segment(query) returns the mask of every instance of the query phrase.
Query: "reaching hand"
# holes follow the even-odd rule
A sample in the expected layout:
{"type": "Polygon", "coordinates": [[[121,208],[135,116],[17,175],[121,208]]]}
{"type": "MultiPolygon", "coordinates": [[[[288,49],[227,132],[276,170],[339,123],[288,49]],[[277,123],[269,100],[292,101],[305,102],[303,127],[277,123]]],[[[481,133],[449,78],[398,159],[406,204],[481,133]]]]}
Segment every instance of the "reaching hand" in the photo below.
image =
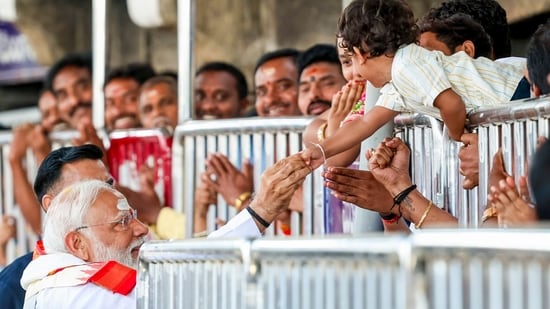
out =
{"type": "Polygon", "coordinates": [[[235,201],[242,193],[249,192],[253,192],[253,166],[247,159],[243,164],[241,171],[240,171],[231,163],[227,157],[221,154],[211,154],[206,162],[207,167],[206,171],[207,177],[202,177],[203,182],[204,182],[216,192],[221,194],[227,204],[235,206],[235,201]]]}
{"type": "Polygon", "coordinates": [[[335,167],[329,167],[323,174],[325,180],[325,186],[331,189],[333,194],[339,199],[356,205],[362,208],[382,213],[389,213],[393,204],[393,199],[389,192],[385,189],[383,185],[376,180],[370,171],[359,170],[347,168],[335,167]]]}
{"type": "Polygon", "coordinates": [[[254,198],[249,206],[255,210],[263,219],[269,222],[273,222],[278,215],[289,207],[290,201],[294,193],[301,185],[306,177],[311,171],[300,156],[300,154],[294,154],[277,162],[272,166],[266,169],[262,175],[260,186],[256,193],[256,197],[254,198]]]}
{"type": "Polygon", "coordinates": [[[300,155],[302,159],[305,163],[311,170],[313,170],[317,168],[323,164],[325,159],[322,152],[321,152],[320,148],[314,145],[311,145],[311,147],[307,148],[300,152],[300,155]]]}
{"type": "Polygon", "coordinates": [[[492,186],[490,190],[490,194],[488,197],[493,207],[495,207],[497,212],[498,218],[499,226],[506,226],[523,225],[533,223],[537,221],[536,210],[530,206],[528,202],[521,197],[519,192],[512,177],[508,177],[504,180],[500,180],[497,186],[492,186]]]}
{"type": "Polygon", "coordinates": [[[410,149],[398,138],[388,139],[387,137],[379,146],[374,153],[367,152],[366,156],[369,161],[369,169],[377,180],[386,187],[389,192],[394,195],[400,192],[411,184],[411,180],[409,174],[410,149]]]}
{"type": "Polygon", "coordinates": [[[479,160],[478,139],[478,135],[473,133],[466,133],[462,135],[461,140],[464,145],[459,150],[458,156],[460,163],[459,170],[460,174],[465,177],[463,183],[463,188],[467,190],[472,189],[478,186],[479,180],[479,160]]]}

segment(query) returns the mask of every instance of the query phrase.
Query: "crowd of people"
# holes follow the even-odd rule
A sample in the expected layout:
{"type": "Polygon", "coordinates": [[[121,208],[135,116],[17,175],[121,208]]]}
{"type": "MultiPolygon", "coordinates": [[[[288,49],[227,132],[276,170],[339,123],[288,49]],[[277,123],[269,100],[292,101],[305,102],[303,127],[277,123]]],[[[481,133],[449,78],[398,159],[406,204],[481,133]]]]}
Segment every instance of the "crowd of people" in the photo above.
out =
{"type": "MultiPolygon", "coordinates": [[[[258,237],[275,222],[279,234],[289,234],[289,212],[303,209],[299,189],[306,176],[323,164],[325,185],[339,199],[378,213],[385,230],[406,232],[434,226],[456,227],[457,219],[423,195],[412,181],[409,172],[410,150],[403,140],[388,137],[376,149],[360,154],[360,142],[402,112],[419,112],[443,121],[451,138],[464,144],[459,154],[465,190],[478,185],[477,135],[464,131],[468,113],[480,107],[548,94],[550,67],[550,22],[540,26],[528,44],[526,59],[512,58],[506,13],[495,0],[449,0],[436,6],[418,21],[406,2],[401,0],[355,0],[345,8],[337,24],[335,44],[316,44],[303,51],[288,48],[269,52],[259,57],[253,73],[254,94],[250,94],[245,76],[237,67],[225,62],[205,63],[196,70],[194,82],[194,119],[203,120],[245,117],[313,116],[304,133],[304,150],[280,160],[263,172],[259,187],[255,188],[251,162],[232,162],[222,154],[209,154],[205,169],[195,191],[194,236],[205,235],[207,210],[220,196],[239,213],[207,237],[258,237]],[[365,109],[367,82],[382,90],[374,107],[365,109]],[[360,156],[367,156],[369,171],[347,168],[360,156]]],[[[39,103],[42,122],[15,127],[8,160],[13,173],[15,199],[30,229],[42,238],[34,251],[15,260],[0,273],[0,299],[8,308],[114,306],[135,307],[136,261],[141,244],[150,239],[181,239],[185,237],[185,215],[165,206],[155,191],[150,167],[140,168],[140,190],[135,190],[115,183],[107,170],[105,145],[92,123],[92,67],[90,55],[76,54],[65,57],[52,66],[47,75],[39,103]],[[48,134],[61,128],[79,131],[71,146],[52,150],[48,134]],[[25,159],[29,149],[40,166],[33,184],[28,180],[25,159]],[[111,273],[121,274],[118,281],[104,280],[111,273]]],[[[103,88],[105,99],[105,127],[107,131],[143,128],[176,127],[179,123],[177,73],[157,73],[149,64],[133,63],[109,70],[103,88]]],[[[548,219],[548,181],[543,177],[550,167],[549,144],[543,139],[529,174],[516,184],[503,168],[501,152],[496,154],[489,189],[489,199],[483,222],[500,226],[520,225],[548,219]]],[[[5,244],[15,232],[13,218],[5,216],[0,224],[0,264],[5,258],[5,244]]]]}

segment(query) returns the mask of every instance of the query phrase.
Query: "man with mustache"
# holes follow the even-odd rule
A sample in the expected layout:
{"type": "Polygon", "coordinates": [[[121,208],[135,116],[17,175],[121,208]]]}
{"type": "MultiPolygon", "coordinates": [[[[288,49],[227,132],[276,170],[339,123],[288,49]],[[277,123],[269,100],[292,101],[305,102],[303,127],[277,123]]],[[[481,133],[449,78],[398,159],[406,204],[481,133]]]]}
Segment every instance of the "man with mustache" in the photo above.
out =
{"type": "MultiPolygon", "coordinates": [[[[94,179],[112,185],[114,181],[102,160],[103,152],[95,145],[87,144],[82,146],[72,147],[63,147],[51,152],[44,160],[38,171],[34,186],[34,190],[38,200],[46,212],[55,196],[65,188],[80,181],[94,179]]],[[[265,222],[271,223],[279,213],[286,209],[293,193],[302,182],[310,171],[298,155],[293,155],[278,162],[264,172],[255,204],[250,206],[255,214],[265,222]]],[[[17,259],[5,268],[0,274],[0,298],[5,308],[22,308],[25,292],[19,284],[22,272],[32,259],[32,252],[17,259]]],[[[210,237],[259,237],[266,227],[252,215],[245,211],[215,233],[210,237]]]]}
{"type": "Polygon", "coordinates": [[[120,67],[116,68],[110,71],[107,77],[104,85],[105,105],[105,125],[108,131],[119,129],[126,129],[141,127],[138,114],[138,105],[139,89],[142,84],[151,77],[155,76],[155,72],[149,64],[141,63],[133,63],[120,67]]]}
{"type": "Polygon", "coordinates": [[[139,102],[139,114],[140,120],[144,128],[156,128],[168,126],[175,130],[178,123],[178,107],[177,103],[178,99],[177,83],[175,79],[169,76],[155,76],[144,83],[140,89],[139,102]]]}
{"type": "Polygon", "coordinates": [[[298,105],[303,115],[310,115],[319,116],[330,108],[333,95],[337,93],[346,83],[346,81],[342,73],[339,57],[336,49],[333,45],[325,44],[316,44],[300,54],[297,60],[298,66],[299,84],[298,105]]]}
{"type": "Polygon", "coordinates": [[[49,89],[54,95],[57,101],[60,117],[73,128],[78,128],[80,123],[85,120],[90,121],[92,118],[92,78],[91,80],[92,65],[91,56],[86,54],[71,54],[63,58],[52,66],[47,75],[47,81],[49,89]]]}
{"type": "Polygon", "coordinates": [[[87,180],[71,185],[60,192],[51,202],[46,218],[43,241],[45,254],[38,255],[26,268],[21,279],[21,284],[26,291],[24,308],[87,308],[91,306],[101,308],[131,308],[136,306],[135,289],[139,248],[144,242],[144,238],[148,232],[148,228],[138,220],[136,211],[130,207],[124,196],[110,185],[100,180],[87,180]]]}

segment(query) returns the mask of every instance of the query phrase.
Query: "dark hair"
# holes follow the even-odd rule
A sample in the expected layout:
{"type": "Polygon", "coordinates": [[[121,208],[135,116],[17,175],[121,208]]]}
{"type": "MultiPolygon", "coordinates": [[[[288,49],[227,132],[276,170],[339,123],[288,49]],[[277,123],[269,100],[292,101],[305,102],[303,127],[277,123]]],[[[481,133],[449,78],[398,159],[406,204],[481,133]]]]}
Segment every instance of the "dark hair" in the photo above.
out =
{"type": "Polygon", "coordinates": [[[98,147],[91,144],[86,144],[81,146],[67,147],[63,147],[50,152],[43,161],[39,167],[34,184],[34,191],[41,206],[43,196],[52,190],[59,180],[61,176],[61,172],[62,168],[65,164],[84,159],[99,160],[103,158],[103,151],[98,147]]]}
{"type": "Polygon", "coordinates": [[[491,39],[495,59],[511,56],[510,30],[507,20],[506,12],[498,2],[494,0],[451,0],[442,3],[438,6],[430,9],[424,18],[430,20],[445,19],[457,13],[463,13],[469,15],[482,26],[491,39]]]}
{"type": "Polygon", "coordinates": [[[536,209],[539,220],[545,221],[550,220],[550,180],[547,178],[550,173],[550,141],[546,141],[535,153],[529,173],[529,183],[533,193],[536,205],[536,209]]]}
{"type": "Polygon", "coordinates": [[[173,70],[165,70],[160,72],[156,75],[163,76],[168,76],[172,78],[177,82],[178,80],[178,72],[173,70]]]}
{"type": "Polygon", "coordinates": [[[531,84],[537,86],[540,90],[542,94],[550,94],[550,85],[548,84],[547,77],[550,72],[550,19],[544,24],[540,25],[531,38],[527,47],[527,66],[529,77],[531,84]]]}
{"type": "Polygon", "coordinates": [[[228,63],[222,62],[209,62],[204,64],[196,71],[195,76],[196,77],[201,74],[205,72],[219,71],[228,73],[235,79],[238,93],[239,99],[243,99],[247,97],[248,93],[248,87],[246,79],[243,73],[236,67],[228,63]]]}
{"type": "Polygon", "coordinates": [[[462,13],[457,13],[445,19],[426,20],[426,19],[419,21],[420,33],[428,32],[432,32],[436,34],[437,39],[441,41],[453,52],[456,48],[456,47],[468,40],[472,41],[475,47],[475,53],[474,58],[481,57],[491,58],[492,48],[491,40],[487,33],[485,32],[483,27],[470,16],[462,13]]]}
{"type": "Polygon", "coordinates": [[[59,60],[51,67],[46,76],[45,82],[46,86],[50,91],[54,92],[53,85],[53,81],[57,75],[60,71],[67,67],[71,67],[83,68],[88,70],[91,77],[92,73],[92,58],[90,53],[78,53],[76,54],[69,54],[59,60]]]}
{"type": "Polygon", "coordinates": [[[169,88],[173,95],[177,96],[178,94],[177,81],[173,78],[171,76],[165,75],[157,75],[152,77],[143,83],[140,88],[140,93],[142,93],[147,90],[157,85],[158,84],[165,84],[169,86],[169,88]]]}
{"type": "Polygon", "coordinates": [[[402,45],[416,42],[418,34],[418,28],[416,24],[412,10],[406,2],[401,0],[355,0],[347,6],[338,21],[338,36],[342,38],[341,46],[351,52],[353,52],[353,47],[357,47],[362,53],[370,53],[369,57],[374,57],[384,55],[393,55],[398,49],[402,45]]]}
{"type": "Polygon", "coordinates": [[[263,54],[258,60],[255,66],[254,73],[255,74],[259,68],[261,66],[265,63],[271,60],[280,58],[284,58],[288,57],[291,58],[295,63],[300,53],[298,50],[291,48],[285,48],[263,54]]]}
{"type": "Polygon", "coordinates": [[[146,63],[132,63],[123,66],[112,69],[108,74],[104,83],[104,88],[110,82],[115,79],[126,79],[126,78],[135,80],[140,86],[147,80],[156,75],[155,71],[150,64],[146,63]]]}
{"type": "Polygon", "coordinates": [[[316,63],[323,62],[331,63],[340,66],[340,63],[337,50],[334,45],[326,44],[316,44],[301,53],[297,58],[298,76],[299,77],[304,69],[309,66],[316,63]]]}

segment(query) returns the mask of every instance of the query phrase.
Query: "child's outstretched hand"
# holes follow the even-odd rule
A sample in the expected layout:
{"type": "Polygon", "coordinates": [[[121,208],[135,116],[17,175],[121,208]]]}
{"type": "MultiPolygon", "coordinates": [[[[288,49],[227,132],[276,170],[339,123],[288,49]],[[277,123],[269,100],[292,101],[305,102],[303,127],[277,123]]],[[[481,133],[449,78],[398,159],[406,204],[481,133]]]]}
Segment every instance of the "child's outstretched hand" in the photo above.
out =
{"type": "Polygon", "coordinates": [[[323,164],[324,162],[324,157],[319,147],[315,146],[312,147],[304,149],[301,153],[301,157],[308,166],[313,170],[317,168],[323,164]]]}

